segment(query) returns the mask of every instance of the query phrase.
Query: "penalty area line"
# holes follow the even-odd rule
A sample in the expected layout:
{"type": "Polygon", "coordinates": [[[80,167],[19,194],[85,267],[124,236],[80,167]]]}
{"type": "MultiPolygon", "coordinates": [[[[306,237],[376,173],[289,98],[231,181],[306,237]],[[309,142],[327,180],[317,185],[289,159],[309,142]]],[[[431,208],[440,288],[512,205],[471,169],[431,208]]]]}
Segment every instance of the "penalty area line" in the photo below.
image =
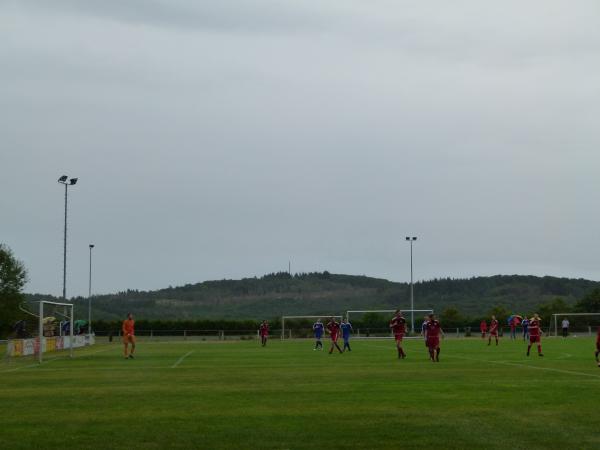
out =
{"type": "MultiPolygon", "coordinates": [[[[67,360],[71,359],[69,355],[56,355],[58,356],[44,358],[41,363],[37,362],[32,364],[25,365],[1,371],[0,373],[9,373],[24,369],[37,368],[41,366],[57,360],[67,360]]],[[[75,355],[73,359],[79,359],[88,357],[97,354],[102,353],[113,349],[109,347],[105,348],[91,352],[86,353],[76,356],[75,355]]],[[[67,349],[63,351],[69,351],[67,349]]]]}
{"type": "Polygon", "coordinates": [[[482,363],[489,363],[493,364],[511,366],[532,369],[547,371],[572,375],[584,376],[596,378],[600,378],[600,375],[596,375],[588,373],[559,369],[529,365],[525,364],[502,361],[487,360],[483,360],[474,358],[465,357],[453,355],[446,355],[446,357],[474,361],[482,363]]]}
{"type": "Polygon", "coordinates": [[[194,353],[194,350],[192,350],[190,351],[179,358],[171,367],[172,369],[177,367],[183,360],[193,353],[194,353]]]}
{"type": "Polygon", "coordinates": [[[10,369],[2,371],[0,373],[8,373],[13,372],[24,369],[41,367],[41,365],[50,363],[50,362],[66,358],[64,357],[66,356],[62,355],[60,356],[56,356],[51,358],[47,358],[42,361],[41,363],[39,362],[22,366],[17,367],[10,369]]]}

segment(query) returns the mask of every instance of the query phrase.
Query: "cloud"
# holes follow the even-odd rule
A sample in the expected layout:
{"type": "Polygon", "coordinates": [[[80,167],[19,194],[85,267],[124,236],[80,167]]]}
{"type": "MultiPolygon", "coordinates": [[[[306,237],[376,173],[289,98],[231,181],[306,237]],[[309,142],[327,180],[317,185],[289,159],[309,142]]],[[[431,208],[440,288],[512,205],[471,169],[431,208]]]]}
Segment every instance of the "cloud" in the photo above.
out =
{"type": "Polygon", "coordinates": [[[208,2],[197,2],[185,0],[132,0],[128,1],[108,0],[100,2],[89,0],[59,0],[51,3],[40,0],[34,0],[18,7],[30,11],[38,10],[51,15],[58,14],[79,15],[95,20],[100,19],[120,22],[135,25],[204,31],[241,32],[264,33],[282,31],[290,32],[302,30],[321,29],[326,26],[326,16],[320,13],[320,9],[301,3],[294,4],[272,0],[252,0],[208,2]]]}
{"type": "Polygon", "coordinates": [[[54,180],[64,172],[81,180],[71,194],[69,265],[73,292],[86,293],[86,261],[88,240],[97,242],[98,291],[159,287],[204,279],[253,275],[275,270],[291,258],[297,270],[325,269],[406,279],[404,233],[418,235],[418,277],[504,272],[512,266],[529,273],[589,274],[600,245],[595,229],[600,218],[590,206],[600,201],[594,184],[600,134],[596,124],[600,106],[597,7],[594,3],[508,2],[493,5],[476,2],[272,2],[259,0],[242,2],[14,2],[1,6],[0,132],[2,139],[0,188],[15,195],[2,196],[3,237],[32,269],[30,290],[57,292],[61,279],[62,193],[54,180]]]}

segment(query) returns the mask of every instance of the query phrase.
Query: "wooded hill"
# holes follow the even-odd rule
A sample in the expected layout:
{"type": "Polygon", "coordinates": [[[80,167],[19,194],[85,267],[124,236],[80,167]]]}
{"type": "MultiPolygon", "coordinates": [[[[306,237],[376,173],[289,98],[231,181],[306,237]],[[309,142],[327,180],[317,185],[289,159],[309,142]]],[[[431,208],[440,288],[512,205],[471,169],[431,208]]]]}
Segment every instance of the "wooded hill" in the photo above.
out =
{"type": "MultiPolygon", "coordinates": [[[[211,319],[270,319],[284,315],[340,314],[350,309],[408,309],[410,305],[410,285],[370,277],[324,273],[291,274],[285,273],[270,274],[259,278],[247,278],[240,280],[209,281],[153,291],[128,290],[114,294],[93,296],[94,318],[106,320],[121,319],[130,311],[138,319],[185,320],[202,318],[211,319]]],[[[578,279],[509,275],[464,279],[437,279],[414,283],[415,309],[433,308],[437,313],[452,309],[462,316],[476,317],[486,315],[492,310],[528,314],[545,304],[561,299],[565,306],[571,306],[594,289],[600,289],[600,282],[578,279]]],[[[87,310],[87,298],[72,298],[79,313],[87,310]]],[[[57,300],[51,296],[28,293],[27,300],[33,301],[42,299],[57,300]]]]}

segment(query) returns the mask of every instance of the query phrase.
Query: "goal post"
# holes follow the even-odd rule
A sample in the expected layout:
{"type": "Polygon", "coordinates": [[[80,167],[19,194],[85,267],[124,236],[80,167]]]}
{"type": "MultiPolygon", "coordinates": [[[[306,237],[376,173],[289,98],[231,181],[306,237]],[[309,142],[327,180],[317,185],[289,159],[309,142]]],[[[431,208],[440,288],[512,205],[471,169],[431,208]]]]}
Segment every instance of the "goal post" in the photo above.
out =
{"type": "MultiPolygon", "coordinates": [[[[558,335],[558,325],[559,317],[576,317],[574,318],[581,317],[591,317],[595,318],[596,325],[600,325],[600,313],[574,313],[556,313],[552,314],[553,318],[553,322],[551,326],[553,325],[554,329],[554,336],[557,337],[558,335]]],[[[589,328],[590,326],[588,322],[588,332],[592,333],[589,328]]]]}
{"type": "MultiPolygon", "coordinates": [[[[395,313],[398,309],[380,309],[382,310],[350,310],[346,311],[346,319],[350,322],[351,315],[364,314],[378,314],[376,315],[385,314],[391,314],[395,313]]],[[[434,313],[433,309],[420,309],[416,310],[406,309],[399,309],[403,314],[410,314],[413,318],[415,313],[430,314],[434,313]]],[[[411,325],[411,331],[414,331],[414,321],[411,325]]]]}
{"type": "MultiPolygon", "coordinates": [[[[343,315],[327,314],[321,315],[310,315],[288,316],[282,316],[281,321],[281,339],[283,340],[286,338],[285,333],[286,327],[285,329],[285,324],[286,320],[302,320],[319,319],[323,319],[325,320],[329,318],[343,319],[343,315]]],[[[289,332],[291,339],[291,328],[289,332]]]]}

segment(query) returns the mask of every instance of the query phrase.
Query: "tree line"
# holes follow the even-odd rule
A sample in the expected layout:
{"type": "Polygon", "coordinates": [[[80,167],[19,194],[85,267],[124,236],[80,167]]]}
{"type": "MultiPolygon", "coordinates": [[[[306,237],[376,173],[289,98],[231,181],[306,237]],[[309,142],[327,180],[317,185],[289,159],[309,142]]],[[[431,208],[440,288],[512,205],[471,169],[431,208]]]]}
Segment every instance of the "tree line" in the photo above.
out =
{"type": "MultiPolygon", "coordinates": [[[[119,328],[120,322],[129,311],[138,318],[138,327],[157,329],[199,329],[236,330],[257,328],[260,320],[269,319],[276,327],[282,314],[294,315],[318,314],[324,311],[340,314],[349,309],[393,309],[407,306],[410,291],[408,283],[398,283],[372,277],[336,274],[326,271],[306,273],[277,272],[258,277],[246,278],[239,280],[217,280],[151,291],[128,290],[114,294],[93,296],[94,329],[101,331],[119,328]]],[[[551,277],[517,276],[498,275],[490,277],[474,277],[467,279],[440,278],[415,283],[415,296],[421,306],[432,308],[437,312],[445,327],[478,327],[480,321],[495,314],[503,325],[511,314],[530,315],[537,311],[547,324],[553,313],[584,312],[600,312],[600,283],[588,280],[551,277]]],[[[19,308],[20,303],[43,300],[60,301],[58,297],[42,294],[25,294],[23,290],[27,280],[27,270],[6,245],[0,244],[0,338],[8,335],[16,321],[27,318],[30,323],[33,317],[26,317],[19,308]]],[[[389,319],[387,316],[367,315],[353,320],[355,326],[385,328],[389,319]]],[[[87,319],[87,299],[79,296],[69,299],[74,302],[77,318],[87,319]]],[[[595,324],[594,320],[589,318],[570,319],[574,325],[595,324]]]]}

